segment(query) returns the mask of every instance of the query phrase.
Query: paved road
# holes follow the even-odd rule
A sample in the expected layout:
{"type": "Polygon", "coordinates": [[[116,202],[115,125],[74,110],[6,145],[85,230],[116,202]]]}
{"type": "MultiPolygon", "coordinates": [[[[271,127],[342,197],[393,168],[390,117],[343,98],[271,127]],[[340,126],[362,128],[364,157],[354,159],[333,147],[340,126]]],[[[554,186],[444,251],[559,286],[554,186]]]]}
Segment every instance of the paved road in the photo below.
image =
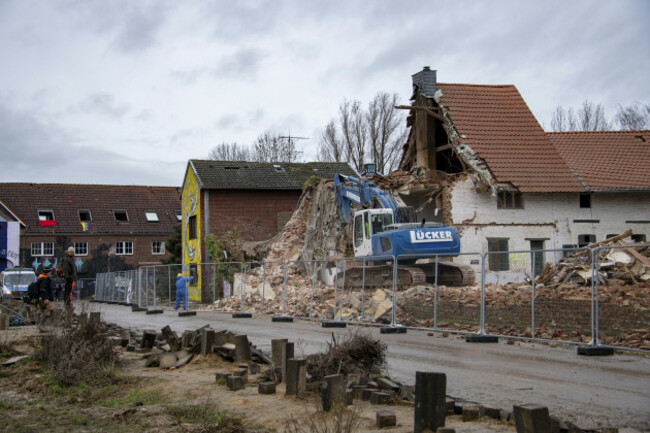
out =
{"type": "Polygon", "coordinates": [[[172,310],[158,316],[131,312],[130,307],[92,303],[77,303],[77,311],[102,311],[102,319],[132,329],[160,329],[167,324],[178,333],[208,324],[216,330],[225,329],[248,336],[251,343],[270,354],[272,338],[287,338],[295,343],[296,355],[306,355],[322,351],[333,333],[342,337],[359,329],[388,342],[388,367],[390,376],[403,383],[413,385],[416,371],[433,371],[447,373],[448,395],[508,409],[514,404],[539,403],[548,406],[551,414],[572,422],[583,428],[594,428],[606,426],[627,427],[650,431],[650,358],[630,355],[617,355],[610,357],[583,357],[577,355],[575,347],[552,347],[540,344],[518,343],[514,345],[466,343],[462,337],[427,336],[427,332],[411,330],[406,334],[381,334],[377,328],[322,328],[319,322],[299,321],[292,323],[271,322],[270,318],[261,316],[250,319],[234,319],[230,313],[199,312],[197,316],[179,317],[172,310]]]}

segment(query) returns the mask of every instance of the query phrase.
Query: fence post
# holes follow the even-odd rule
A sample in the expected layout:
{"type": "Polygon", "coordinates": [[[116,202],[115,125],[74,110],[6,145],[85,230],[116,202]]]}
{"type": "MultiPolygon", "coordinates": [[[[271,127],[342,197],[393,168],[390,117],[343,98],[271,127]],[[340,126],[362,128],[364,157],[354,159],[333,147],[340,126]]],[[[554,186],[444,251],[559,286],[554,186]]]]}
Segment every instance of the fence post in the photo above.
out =
{"type": "Polygon", "coordinates": [[[262,292],[262,298],[261,313],[264,314],[265,291],[266,273],[266,265],[265,261],[262,262],[263,272],[262,292]]]}
{"type": "Polygon", "coordinates": [[[168,273],[168,306],[171,307],[171,275],[172,277],[171,270],[171,265],[167,265],[168,273]]]}
{"type": "Polygon", "coordinates": [[[535,255],[531,249],[530,255],[531,253],[531,262],[532,268],[531,276],[532,274],[531,305],[531,337],[535,339],[535,282],[536,278],[535,271],[535,255]]]}
{"type": "Polygon", "coordinates": [[[433,328],[436,329],[437,327],[437,308],[438,298],[437,294],[438,286],[438,274],[439,270],[438,267],[439,255],[436,255],[435,260],[435,268],[434,279],[435,277],[434,286],[434,309],[433,328]]]}
{"type": "Polygon", "coordinates": [[[593,346],[600,346],[599,337],[599,288],[598,267],[600,248],[591,250],[592,256],[592,343],[593,346]]]}
{"type": "Polygon", "coordinates": [[[156,269],[154,266],[153,271],[153,308],[156,309],[156,296],[157,292],[156,283],[156,277],[157,277],[156,273],[156,269]]]}
{"type": "Polygon", "coordinates": [[[309,318],[313,317],[312,316],[313,301],[314,297],[315,287],[316,272],[318,267],[318,262],[314,261],[313,265],[312,286],[312,290],[310,300],[309,314],[309,318]]]}
{"type": "Polygon", "coordinates": [[[288,262],[284,260],[284,271],[283,290],[282,311],[282,316],[285,316],[286,308],[286,294],[287,290],[288,272],[288,262]]]}
{"type": "Polygon", "coordinates": [[[245,301],[245,287],[246,271],[246,267],[244,263],[240,263],[242,272],[241,273],[242,276],[241,281],[241,289],[240,287],[241,293],[241,305],[240,309],[242,313],[245,311],[244,305],[245,301]]]}
{"type": "Polygon", "coordinates": [[[365,318],[365,305],[364,307],[365,299],[365,288],[366,266],[367,262],[365,258],[362,262],[362,276],[361,297],[361,307],[359,316],[359,321],[362,321],[363,318],[365,318]]]}
{"type": "Polygon", "coordinates": [[[486,254],[482,254],[482,264],[481,287],[481,297],[480,320],[480,327],[479,334],[482,336],[486,334],[485,331],[485,264],[486,254]]]}
{"type": "Polygon", "coordinates": [[[335,259],[336,268],[336,272],[334,290],[334,294],[333,315],[333,320],[336,320],[336,311],[337,311],[336,307],[337,293],[338,285],[339,265],[339,261],[335,259]]]}
{"type": "Polygon", "coordinates": [[[391,323],[390,326],[392,327],[396,327],[396,318],[397,296],[397,286],[398,264],[398,257],[393,255],[393,279],[392,283],[393,299],[391,323]]]}

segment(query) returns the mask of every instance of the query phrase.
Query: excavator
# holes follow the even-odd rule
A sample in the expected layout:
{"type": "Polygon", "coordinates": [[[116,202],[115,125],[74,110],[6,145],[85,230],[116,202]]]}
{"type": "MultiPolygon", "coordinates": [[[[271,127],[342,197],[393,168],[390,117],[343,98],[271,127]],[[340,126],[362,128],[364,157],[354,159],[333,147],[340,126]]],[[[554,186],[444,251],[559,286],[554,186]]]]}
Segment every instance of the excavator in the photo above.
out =
{"type": "Polygon", "coordinates": [[[338,174],[334,180],[334,189],[337,199],[340,216],[345,225],[352,223],[352,239],[355,257],[363,259],[369,266],[354,266],[345,270],[345,287],[384,287],[392,282],[393,266],[387,263],[393,256],[398,258],[397,286],[401,288],[427,283],[451,286],[461,286],[474,284],[475,274],[471,267],[453,264],[450,259],[460,253],[460,236],[456,229],[440,223],[422,221],[416,222],[415,211],[398,197],[391,195],[380,188],[373,182],[365,181],[355,177],[338,174]],[[374,256],[378,260],[371,260],[374,256]]]}

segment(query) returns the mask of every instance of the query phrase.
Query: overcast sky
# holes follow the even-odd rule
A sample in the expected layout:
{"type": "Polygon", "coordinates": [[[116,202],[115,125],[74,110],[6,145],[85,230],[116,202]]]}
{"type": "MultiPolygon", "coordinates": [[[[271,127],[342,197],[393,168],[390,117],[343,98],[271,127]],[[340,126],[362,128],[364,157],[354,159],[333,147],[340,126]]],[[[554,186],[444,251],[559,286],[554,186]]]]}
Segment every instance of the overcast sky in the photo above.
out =
{"type": "Polygon", "coordinates": [[[225,141],[249,145],[262,131],[310,137],[298,142],[305,160],[314,160],[324,124],[336,116],[339,104],[346,98],[368,102],[378,91],[396,92],[406,105],[412,92],[411,75],[428,66],[437,70],[440,83],[515,84],[542,126],[548,126],[554,106],[577,107],[584,99],[603,104],[611,117],[619,104],[650,103],[650,1],[396,1],[366,0],[280,1],[0,0],[0,182],[124,184],[181,186],[188,159],[205,159],[214,146],[225,141]]]}

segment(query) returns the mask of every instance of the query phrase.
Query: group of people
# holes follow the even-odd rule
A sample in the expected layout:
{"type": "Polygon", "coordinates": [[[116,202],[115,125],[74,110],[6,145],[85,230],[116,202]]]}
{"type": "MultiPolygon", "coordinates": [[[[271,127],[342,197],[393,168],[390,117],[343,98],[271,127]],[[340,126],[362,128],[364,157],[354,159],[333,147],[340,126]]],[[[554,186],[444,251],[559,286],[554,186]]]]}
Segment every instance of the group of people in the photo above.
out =
{"type": "MultiPolygon", "coordinates": [[[[50,315],[53,308],[54,297],[57,291],[52,277],[52,268],[48,267],[41,267],[38,272],[38,304],[42,314],[39,322],[39,326],[43,326],[46,320],[50,315]]],[[[63,278],[64,290],[64,295],[63,300],[66,305],[71,305],[72,292],[77,280],[77,275],[76,268],[74,264],[74,247],[70,246],[67,250],[56,272],[63,278]]]]}

